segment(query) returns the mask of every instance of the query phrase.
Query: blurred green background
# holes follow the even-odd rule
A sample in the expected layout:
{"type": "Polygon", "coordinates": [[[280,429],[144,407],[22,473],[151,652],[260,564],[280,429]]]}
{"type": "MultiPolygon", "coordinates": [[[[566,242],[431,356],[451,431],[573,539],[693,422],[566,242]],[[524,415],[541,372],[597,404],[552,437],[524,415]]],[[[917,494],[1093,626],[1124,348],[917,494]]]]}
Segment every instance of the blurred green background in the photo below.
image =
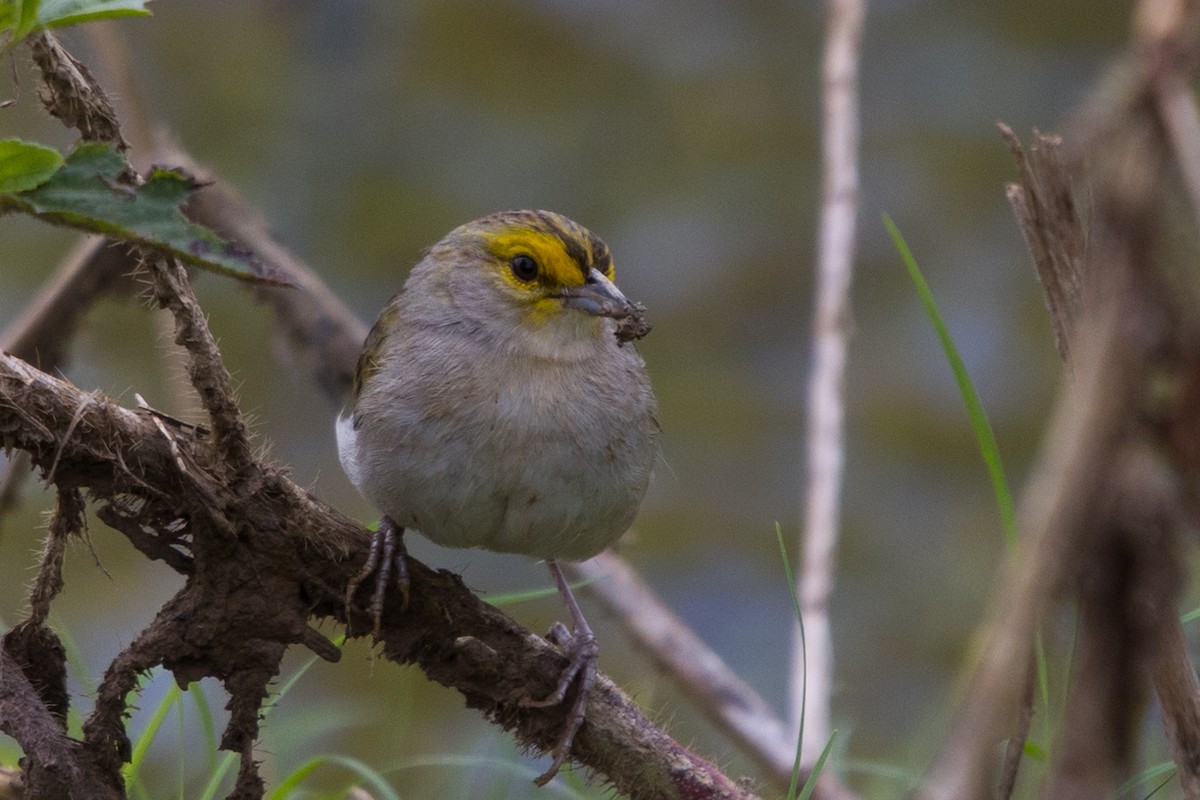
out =
{"type": "MultiPolygon", "coordinates": [[[[802,504],[804,400],[819,191],[819,73],[825,9],[817,2],[423,0],[403,3],[299,0],[158,1],[152,18],[117,23],[150,108],[190,152],[235,184],[267,218],[278,238],[313,267],[365,321],[371,319],[427,247],[456,225],[497,209],[539,206],[564,212],[609,242],[623,291],[648,306],[655,331],[641,345],[662,405],[663,459],[635,530],[620,548],[675,610],[783,715],[792,612],[773,531],[796,537],[802,504]]],[[[848,449],[843,537],[832,614],[838,665],[834,713],[847,780],[870,796],[897,796],[905,783],[864,773],[863,763],[920,773],[939,746],[1003,546],[1000,522],[950,371],[879,218],[889,212],[920,260],[992,419],[1015,489],[1022,484],[1058,383],[1057,359],[1033,269],[1002,194],[1015,172],[993,126],[1002,119],[1023,135],[1055,128],[1124,44],[1127,4],[1109,1],[890,0],[869,6],[862,69],[862,187],[848,394],[848,449]]],[[[522,762],[508,738],[416,672],[373,661],[358,641],[339,665],[318,664],[272,714],[261,746],[269,781],[321,752],[343,753],[385,770],[404,798],[553,796],[480,760],[465,766],[435,766],[439,757],[475,754],[522,762]]],[[[376,513],[349,486],[336,462],[330,406],[293,366],[265,311],[229,280],[204,275],[197,284],[261,442],[324,500],[366,521],[376,513]]],[[[108,578],[81,545],[71,551],[57,621],[74,636],[93,677],[140,629],[179,581],[96,522],[92,542],[108,578]]],[[[171,409],[177,372],[155,349],[165,330],[141,304],[105,302],[87,320],[66,373],[80,386],[171,409]]],[[[755,769],[694,712],[587,600],[602,644],[602,666],[679,739],[739,775],[755,769]]],[[[0,220],[0,328],[12,321],[73,241],[73,235],[14,217],[0,220]]],[[[48,496],[30,481],[24,506],[0,530],[0,619],[20,619],[48,496]]],[[[439,549],[420,539],[410,542],[417,557],[461,572],[485,597],[549,584],[542,568],[521,558],[439,549]]],[[[159,797],[205,764],[192,708],[155,743],[147,779],[159,797]]],[[[0,133],[69,146],[73,138],[39,110],[24,50],[18,50],[21,102],[0,112],[0,133]]],[[[537,631],[563,615],[556,599],[514,606],[512,613],[537,631]]],[[[142,695],[135,729],[170,685],[159,678],[142,695]]],[[[91,39],[76,29],[63,38],[86,62],[96,63],[91,39]]],[[[347,775],[332,769],[316,773],[310,786],[336,792],[347,775]]],[[[91,701],[87,675],[77,675],[83,709],[91,701]]],[[[205,682],[209,701],[219,710],[221,691],[205,682]]]]}

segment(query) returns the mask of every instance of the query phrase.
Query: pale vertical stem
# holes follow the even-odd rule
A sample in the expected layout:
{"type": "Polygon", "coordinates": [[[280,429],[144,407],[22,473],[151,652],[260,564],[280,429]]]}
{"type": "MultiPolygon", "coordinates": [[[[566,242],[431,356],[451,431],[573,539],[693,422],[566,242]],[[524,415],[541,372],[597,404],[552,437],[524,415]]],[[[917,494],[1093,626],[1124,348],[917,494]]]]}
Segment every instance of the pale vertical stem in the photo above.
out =
{"type": "Polygon", "coordinates": [[[849,303],[858,201],[858,156],[859,134],[858,61],[865,11],[865,0],[829,0],[826,45],[822,70],[822,132],[823,194],[815,298],[812,364],[808,395],[807,460],[807,492],[803,532],[803,563],[797,580],[806,642],[804,657],[798,628],[794,641],[792,668],[792,720],[797,729],[804,718],[803,765],[812,767],[830,736],[830,701],[833,679],[833,651],[828,609],[833,584],[844,459],[843,426],[844,379],[849,331],[849,303]]]}

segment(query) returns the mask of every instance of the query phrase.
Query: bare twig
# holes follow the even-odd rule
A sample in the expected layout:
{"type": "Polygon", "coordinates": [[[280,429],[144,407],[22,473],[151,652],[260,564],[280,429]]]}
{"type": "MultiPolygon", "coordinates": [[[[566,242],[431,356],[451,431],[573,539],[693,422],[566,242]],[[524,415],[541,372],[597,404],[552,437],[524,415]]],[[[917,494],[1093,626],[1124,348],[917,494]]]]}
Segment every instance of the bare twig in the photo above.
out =
{"type": "Polygon", "coordinates": [[[1010,800],[1015,789],[1026,744],[1034,715],[1034,695],[1036,672],[1036,663],[1031,659],[1025,684],[1024,695],[1016,725],[1006,744],[996,795],[999,800],[1010,800]]]}
{"type": "Polygon", "coordinates": [[[1082,289],[1081,268],[1086,244],[1080,216],[1075,203],[1070,181],[1060,155],[1061,137],[1036,134],[1028,156],[1014,132],[1006,124],[998,123],[998,128],[1018,167],[1020,182],[1006,186],[1006,195],[1035,263],[1061,358],[1070,370],[1072,360],[1070,349],[1072,321],[1078,316],[1082,289]]]}
{"type": "Polygon", "coordinates": [[[34,60],[41,71],[43,79],[41,97],[43,104],[49,112],[69,127],[78,129],[85,140],[110,143],[120,150],[125,150],[128,146],[121,134],[115,112],[106,94],[96,81],[86,66],[61,47],[56,38],[45,29],[30,35],[29,42],[34,60]]]}
{"type": "Polygon", "coordinates": [[[1151,671],[1155,689],[1163,710],[1164,724],[1184,795],[1189,800],[1200,798],[1200,707],[1196,704],[1200,694],[1200,684],[1190,657],[1182,626],[1176,614],[1167,614],[1163,616],[1156,649],[1151,662],[1151,671]]]}
{"type": "Polygon", "coordinates": [[[802,533],[804,555],[797,585],[803,619],[803,639],[797,622],[791,670],[792,728],[804,730],[801,763],[812,768],[830,736],[833,680],[833,649],[828,606],[833,587],[844,457],[843,431],[845,366],[850,324],[849,293],[851,282],[858,203],[858,152],[859,138],[858,63],[866,0],[830,0],[828,4],[827,36],[822,75],[824,181],[813,334],[813,356],[808,396],[806,508],[802,533]]]}
{"type": "Polygon", "coordinates": [[[151,256],[146,263],[156,281],[156,297],[161,307],[171,310],[176,322],[176,342],[189,353],[189,375],[211,422],[214,445],[229,468],[231,477],[240,475],[252,465],[253,459],[248,435],[234,396],[232,380],[222,361],[217,347],[181,265],[174,261],[151,256]]]}
{"type": "Polygon", "coordinates": [[[43,626],[48,620],[51,602],[63,587],[62,570],[68,538],[73,535],[83,537],[86,523],[84,502],[77,489],[59,489],[57,496],[57,506],[53,514],[45,542],[41,565],[30,594],[30,613],[27,621],[43,626]]]}

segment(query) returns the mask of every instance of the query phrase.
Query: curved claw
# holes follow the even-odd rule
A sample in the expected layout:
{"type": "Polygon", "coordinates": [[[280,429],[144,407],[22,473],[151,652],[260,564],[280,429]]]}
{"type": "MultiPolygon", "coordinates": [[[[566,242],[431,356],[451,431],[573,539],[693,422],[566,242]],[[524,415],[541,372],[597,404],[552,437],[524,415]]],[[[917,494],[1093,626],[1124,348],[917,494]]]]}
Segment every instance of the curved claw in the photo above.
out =
{"type": "Polygon", "coordinates": [[[372,537],[368,557],[362,569],[347,585],[345,601],[348,621],[353,603],[353,596],[360,585],[374,573],[375,577],[374,589],[369,607],[373,622],[372,633],[377,640],[380,636],[386,590],[394,569],[398,587],[401,593],[401,609],[407,611],[410,595],[410,581],[407,560],[408,555],[403,539],[404,529],[387,516],[384,516],[372,537]]]}
{"type": "Polygon", "coordinates": [[[568,664],[561,674],[554,691],[544,699],[522,698],[520,706],[538,708],[557,705],[563,702],[572,684],[578,679],[578,685],[574,699],[568,711],[564,728],[552,751],[551,765],[533,783],[543,787],[555,776],[566,761],[576,734],[585,720],[587,700],[598,673],[598,658],[599,650],[594,634],[587,623],[558,565],[553,560],[546,562],[574,621],[574,629],[569,635],[561,624],[555,623],[547,638],[560,647],[568,658],[568,664]]]}

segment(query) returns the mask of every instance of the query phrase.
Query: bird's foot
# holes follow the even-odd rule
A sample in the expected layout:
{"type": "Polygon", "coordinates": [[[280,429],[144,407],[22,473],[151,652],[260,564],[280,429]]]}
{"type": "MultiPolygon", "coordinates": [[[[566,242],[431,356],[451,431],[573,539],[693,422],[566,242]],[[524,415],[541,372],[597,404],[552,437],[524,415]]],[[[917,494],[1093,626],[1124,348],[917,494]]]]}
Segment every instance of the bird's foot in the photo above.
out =
{"type": "Polygon", "coordinates": [[[369,609],[373,622],[373,634],[376,639],[380,638],[385,593],[394,571],[396,583],[401,593],[401,609],[406,610],[409,604],[410,582],[407,559],[408,555],[403,539],[404,529],[387,516],[384,516],[372,537],[368,557],[362,569],[347,585],[345,601],[348,621],[354,595],[359,586],[374,573],[375,583],[369,609]]]}
{"type": "Polygon", "coordinates": [[[539,786],[544,786],[555,776],[566,760],[575,736],[585,719],[587,698],[596,679],[599,648],[594,635],[588,627],[570,632],[560,623],[555,623],[546,638],[561,648],[568,659],[568,665],[561,673],[555,689],[551,694],[540,700],[529,697],[521,699],[520,705],[533,708],[547,707],[560,704],[564,701],[571,686],[578,679],[577,690],[568,712],[564,729],[551,752],[552,761],[548,769],[533,781],[539,786]]]}
{"type": "Polygon", "coordinates": [[[555,776],[567,758],[575,737],[585,719],[587,699],[596,679],[598,668],[598,646],[593,632],[585,619],[562,570],[555,560],[551,559],[546,562],[560,594],[572,617],[574,630],[570,634],[562,623],[554,623],[546,637],[562,650],[568,659],[568,665],[561,674],[554,691],[543,700],[523,699],[521,705],[528,707],[544,707],[564,702],[571,685],[578,679],[576,693],[567,714],[565,727],[552,751],[551,766],[533,782],[539,786],[544,786],[555,776]]]}

